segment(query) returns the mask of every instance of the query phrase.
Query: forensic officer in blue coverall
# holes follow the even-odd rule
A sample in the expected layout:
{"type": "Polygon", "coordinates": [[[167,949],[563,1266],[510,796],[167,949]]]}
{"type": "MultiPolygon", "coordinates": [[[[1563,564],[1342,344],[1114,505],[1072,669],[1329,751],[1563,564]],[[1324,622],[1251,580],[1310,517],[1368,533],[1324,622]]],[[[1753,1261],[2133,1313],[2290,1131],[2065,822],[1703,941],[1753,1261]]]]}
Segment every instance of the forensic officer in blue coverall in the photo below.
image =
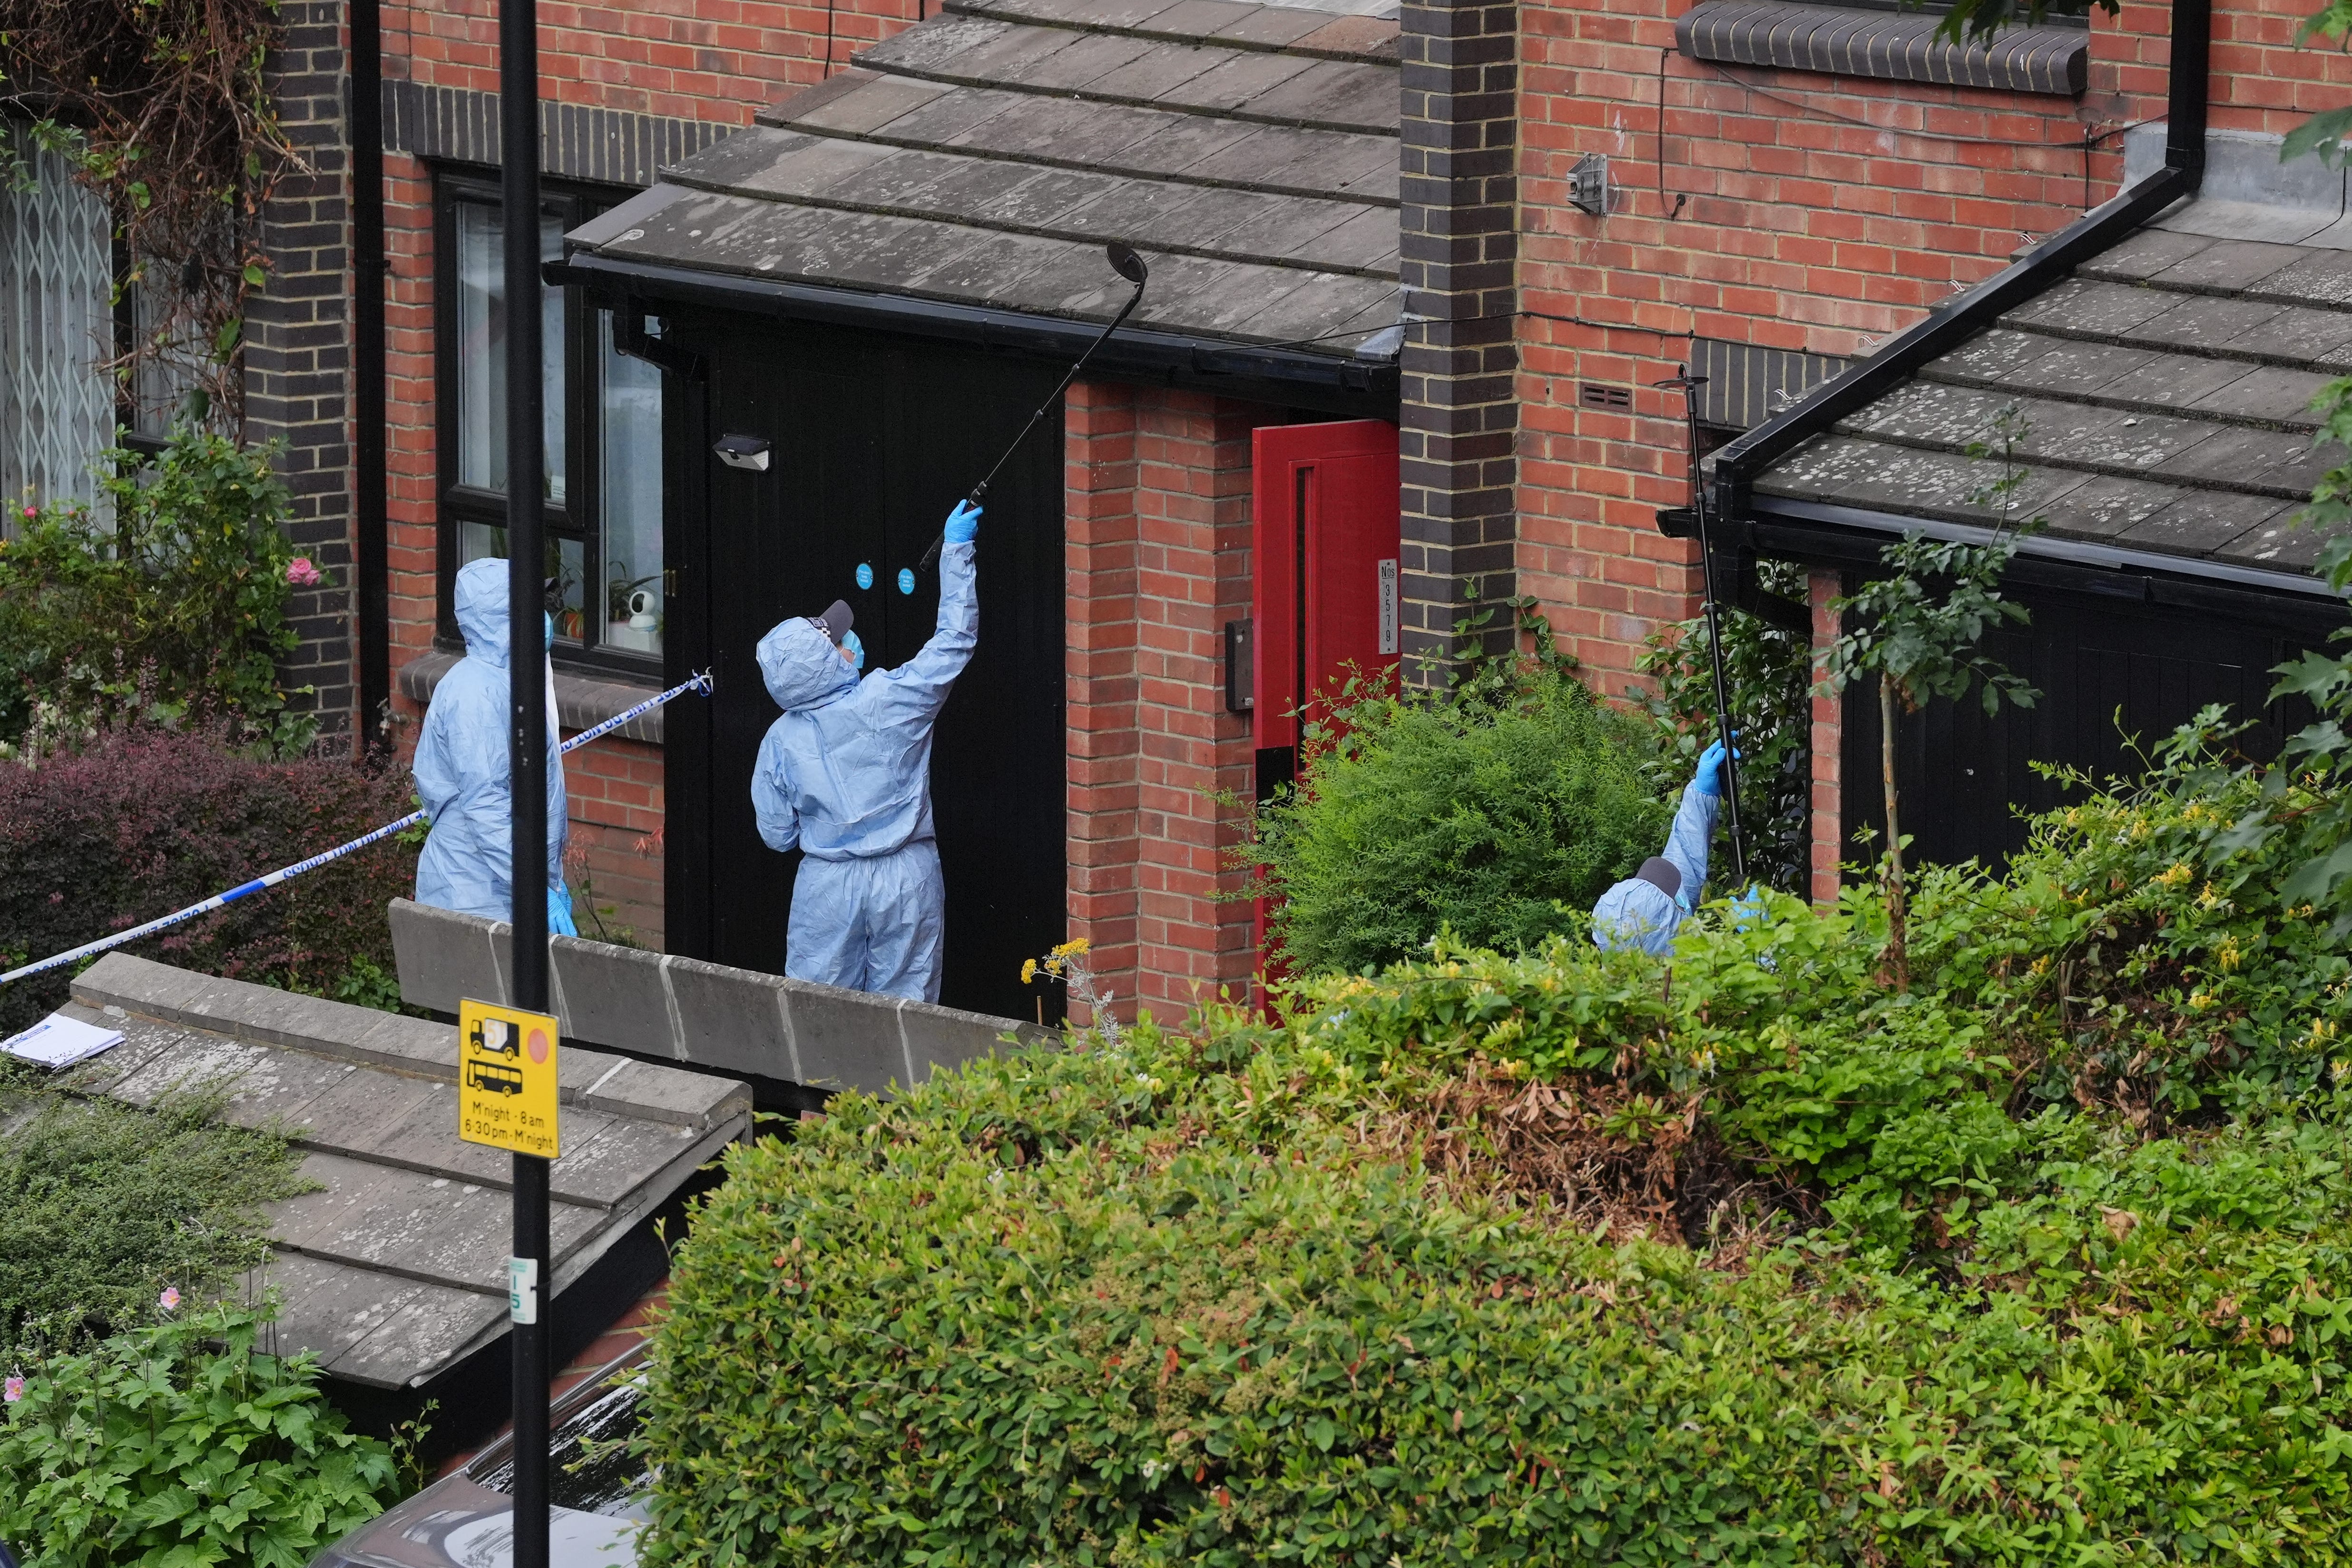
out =
{"type": "Polygon", "coordinates": [[[822,617],[788,619],[759,643],[756,656],[771,695],[783,711],[762,741],[751,785],[757,824],[764,842],[778,851],[803,850],[791,905],[786,970],[789,977],[935,1003],[939,999],[944,934],[944,894],[929,787],[934,725],[952,686],[976,647],[978,615],[973,542],[982,509],[961,501],[947,521],[940,563],[940,595],[935,634],[908,664],[862,679],[848,605],[838,602],[822,617]]]}
{"type": "MultiPolygon", "coordinates": [[[[429,706],[413,763],[415,783],[431,827],[417,866],[416,902],[503,921],[512,920],[510,771],[508,737],[509,633],[507,561],[486,559],[467,563],[456,575],[453,607],[468,652],[440,681],[429,706]]],[[[576,935],[562,871],[567,806],[550,672],[547,766],[547,895],[551,934],[576,935]]]]}
{"type": "Polygon", "coordinates": [[[1720,805],[1725,748],[1719,740],[1702,752],[1695,777],[1685,788],[1663,855],[1645,860],[1634,876],[1614,884],[1593,907],[1593,941],[1606,951],[1634,947],[1661,957],[1668,955],[1682,922],[1703,902],[1711,839],[1720,805]]]}

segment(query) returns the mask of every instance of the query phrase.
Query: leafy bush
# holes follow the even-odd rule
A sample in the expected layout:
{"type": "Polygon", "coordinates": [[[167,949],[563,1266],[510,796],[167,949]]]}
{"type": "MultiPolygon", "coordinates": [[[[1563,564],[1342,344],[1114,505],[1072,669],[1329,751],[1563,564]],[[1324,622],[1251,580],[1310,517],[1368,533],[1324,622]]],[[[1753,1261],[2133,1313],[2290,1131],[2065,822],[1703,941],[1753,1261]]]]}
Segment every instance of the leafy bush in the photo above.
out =
{"type": "Polygon", "coordinates": [[[63,1346],[146,1321],[161,1290],[173,1286],[191,1295],[222,1287],[263,1260],[265,1234],[257,1205],[302,1190],[295,1156],[280,1138],[220,1122],[215,1104],[201,1097],[166,1099],[151,1111],[110,1101],[69,1100],[26,1073],[0,1076],[0,1356],[30,1342],[63,1346]]]}
{"type": "MultiPolygon", "coordinates": [[[[267,763],[244,758],[207,735],[136,730],[104,737],[84,752],[50,760],[35,771],[0,765],[0,952],[21,961],[47,955],[158,916],[351,838],[411,810],[406,781],[320,758],[267,763]]],[[[392,963],[386,902],[414,888],[415,847],[389,840],[135,945],[132,950],[200,971],[330,994],[347,980],[364,987],[362,959],[386,972],[392,963]]],[[[64,1000],[68,976],[58,972],[0,990],[0,1032],[20,1029],[64,1000]]]]}
{"type": "MultiPolygon", "coordinates": [[[[1796,894],[1807,891],[1810,873],[1811,809],[1810,637],[1727,605],[1722,611],[1726,680],[1740,744],[1739,798],[1749,875],[1768,886],[1796,894]]],[[[1654,681],[1655,690],[1633,694],[1652,721],[1663,755],[1654,766],[1661,785],[1679,788],[1693,774],[1699,753],[1717,737],[1717,726],[1707,626],[1703,616],[1661,628],[1649,641],[1637,668],[1654,681]]],[[[1792,563],[1768,560],[1758,563],[1765,589],[1801,605],[1807,592],[1804,570],[1792,563]]],[[[1717,852],[1727,868],[1728,813],[1717,826],[1717,852]]]]}
{"type": "Polygon", "coordinates": [[[1642,773],[1648,747],[1640,724],[1606,708],[1563,670],[1538,667],[1506,683],[1484,682],[1442,700],[1381,694],[1355,685],[1337,714],[1338,732],[1309,762],[1299,791],[1263,810],[1250,857],[1283,900],[1274,922],[1289,961],[1304,972],[1364,969],[1419,952],[1444,927],[1474,942],[1517,948],[1570,927],[1608,887],[1661,847],[1672,814],[1642,773]]]}
{"type": "Polygon", "coordinates": [[[2352,964],[2285,884],[2318,848],[2291,825],[2323,818],[2316,773],[2300,800],[2215,759],[2210,729],[2179,737],[2149,780],[2044,817],[2006,874],[1931,868],[1916,888],[1910,990],[1880,983],[1885,910],[1860,889],[1827,910],[1777,895],[1745,930],[1711,912],[1686,927],[1672,963],[1560,938],[1513,957],[1439,942],[1427,960],[1300,982],[1286,1026],[1213,1013],[1190,1038],[1139,1025],[1123,1048],[1021,1052],[940,1077],[891,1104],[844,1095],[826,1121],[737,1152],[678,1254],[642,1445],[658,1470],[651,1563],[1234,1563],[1263,1562],[1992,1563],[2352,1560],[2352,1052],[2340,1045],[2352,964]],[[2241,831],[2266,798],[2272,833],[2241,831]]]}
{"type": "Polygon", "coordinates": [[[317,1551],[380,1513],[403,1490],[397,1455],[388,1444],[353,1435],[317,1387],[315,1367],[305,1358],[283,1358],[257,1350],[272,1312],[226,1305],[144,1326],[11,1374],[8,1403],[0,1409],[0,1536],[40,1568],[199,1568],[216,1563],[261,1568],[300,1568],[317,1551]]]}
{"type": "Polygon", "coordinates": [[[126,720],[230,725],[240,742],[287,755],[307,750],[314,730],[310,718],[289,713],[275,665],[298,640],[285,616],[291,551],[280,529],[290,501],[264,449],[241,449],[226,438],[181,426],[152,461],[120,450],[101,455],[97,471],[104,499],[96,513],[79,504],[14,510],[8,539],[0,542],[0,742],[33,753],[126,720]]]}

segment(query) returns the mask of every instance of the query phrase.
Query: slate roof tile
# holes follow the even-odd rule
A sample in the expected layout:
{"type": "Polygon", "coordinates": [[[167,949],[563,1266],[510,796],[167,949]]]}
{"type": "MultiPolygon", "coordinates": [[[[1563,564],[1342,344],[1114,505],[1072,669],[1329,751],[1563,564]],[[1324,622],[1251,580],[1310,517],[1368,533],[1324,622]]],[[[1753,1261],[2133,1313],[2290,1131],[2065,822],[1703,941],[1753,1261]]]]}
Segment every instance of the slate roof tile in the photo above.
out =
{"type": "Polygon", "coordinates": [[[2243,239],[2244,214],[2178,209],[2004,314],[1997,324],[1839,421],[1833,433],[1805,442],[1755,479],[1759,495],[1822,500],[1921,518],[1965,519],[1987,466],[1967,462],[1969,444],[1986,440],[2000,408],[2014,407],[2024,426],[2011,451],[2026,470],[2018,510],[2042,516],[2053,536],[2098,540],[2132,550],[2299,574],[2316,557],[2318,537],[2292,526],[2316,481],[2347,455],[2335,445],[2315,451],[2312,402],[2337,363],[2352,363],[2352,254],[2323,245],[2243,239]]]}
{"type": "Polygon", "coordinates": [[[1387,0],[1326,0],[1275,7],[1218,0],[971,0],[859,53],[852,68],[760,114],[758,125],[664,174],[684,194],[633,207],[626,223],[583,229],[574,244],[643,263],[970,302],[1008,310],[1093,320],[1115,310],[1126,293],[1106,271],[1098,247],[1113,237],[1144,248],[1155,270],[1138,323],[1176,332],[1265,342],[1327,342],[1337,357],[1395,323],[1398,258],[1398,26],[1387,0]]]}

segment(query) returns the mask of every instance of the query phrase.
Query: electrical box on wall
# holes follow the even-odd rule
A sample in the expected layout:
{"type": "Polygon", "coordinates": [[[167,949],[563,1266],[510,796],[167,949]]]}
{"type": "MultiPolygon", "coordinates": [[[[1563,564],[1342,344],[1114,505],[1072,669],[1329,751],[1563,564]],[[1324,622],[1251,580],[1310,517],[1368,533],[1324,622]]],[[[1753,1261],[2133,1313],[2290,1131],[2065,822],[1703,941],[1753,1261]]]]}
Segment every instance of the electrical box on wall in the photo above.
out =
{"type": "Polygon", "coordinates": [[[1255,707],[1254,623],[1248,618],[1227,621],[1224,626],[1224,691],[1227,711],[1236,714],[1248,714],[1255,707]]]}

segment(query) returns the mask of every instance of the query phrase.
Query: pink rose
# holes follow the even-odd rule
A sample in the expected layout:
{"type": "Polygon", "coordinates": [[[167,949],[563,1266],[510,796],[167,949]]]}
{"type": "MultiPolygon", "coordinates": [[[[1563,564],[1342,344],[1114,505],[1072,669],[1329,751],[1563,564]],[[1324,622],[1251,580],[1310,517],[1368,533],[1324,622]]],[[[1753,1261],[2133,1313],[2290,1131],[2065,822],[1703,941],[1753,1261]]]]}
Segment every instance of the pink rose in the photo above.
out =
{"type": "Polygon", "coordinates": [[[289,584],[299,587],[316,586],[323,578],[318,567],[307,556],[297,556],[288,564],[285,578],[289,584]]]}

